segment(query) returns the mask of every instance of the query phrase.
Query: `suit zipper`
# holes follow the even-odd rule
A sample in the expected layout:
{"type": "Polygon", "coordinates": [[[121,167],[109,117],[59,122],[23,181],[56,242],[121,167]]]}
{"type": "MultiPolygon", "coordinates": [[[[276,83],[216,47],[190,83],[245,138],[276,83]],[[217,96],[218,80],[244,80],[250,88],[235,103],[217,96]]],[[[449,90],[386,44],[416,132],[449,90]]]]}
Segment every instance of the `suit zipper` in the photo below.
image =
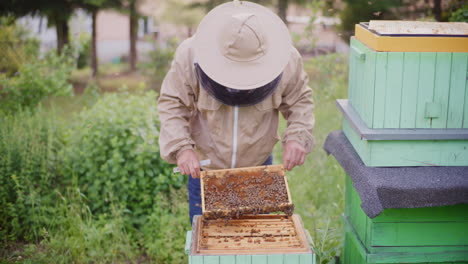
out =
{"type": "Polygon", "coordinates": [[[238,131],[238,113],[239,109],[237,105],[234,108],[234,112],[233,131],[233,149],[231,161],[231,168],[235,168],[236,163],[237,147],[238,142],[237,141],[238,135],[237,137],[238,131]]]}

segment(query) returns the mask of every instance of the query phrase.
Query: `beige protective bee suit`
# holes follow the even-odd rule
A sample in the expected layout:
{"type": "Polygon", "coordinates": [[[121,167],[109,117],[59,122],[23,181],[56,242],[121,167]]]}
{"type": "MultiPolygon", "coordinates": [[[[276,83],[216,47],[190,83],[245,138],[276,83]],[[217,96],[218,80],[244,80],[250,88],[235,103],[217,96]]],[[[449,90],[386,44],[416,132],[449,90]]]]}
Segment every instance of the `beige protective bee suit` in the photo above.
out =
{"type": "Polygon", "coordinates": [[[312,91],[308,85],[308,77],[304,71],[301,57],[297,50],[291,46],[289,62],[284,69],[281,81],[275,91],[263,101],[253,106],[242,107],[225,105],[215,99],[200,87],[194,67],[195,59],[192,45],[193,39],[189,38],[178,47],[170,69],[162,84],[158,105],[161,126],[159,138],[161,157],[169,163],[176,163],[178,154],[183,150],[192,149],[196,151],[199,160],[210,159],[212,164],[203,169],[220,169],[261,165],[272,152],[274,146],[280,139],[278,132],[279,111],[287,121],[287,128],[282,137],[283,143],[289,140],[295,140],[305,147],[306,152],[310,152],[314,142],[312,134],[314,123],[312,91]]]}

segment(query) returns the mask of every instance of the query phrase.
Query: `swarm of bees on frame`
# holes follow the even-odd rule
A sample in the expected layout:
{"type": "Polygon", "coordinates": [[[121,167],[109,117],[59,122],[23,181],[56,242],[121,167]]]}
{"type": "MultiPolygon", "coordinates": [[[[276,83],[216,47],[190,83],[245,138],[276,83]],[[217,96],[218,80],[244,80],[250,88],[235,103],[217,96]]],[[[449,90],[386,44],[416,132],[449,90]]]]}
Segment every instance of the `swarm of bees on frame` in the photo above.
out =
{"type": "Polygon", "coordinates": [[[209,176],[204,177],[205,212],[203,217],[211,219],[217,219],[221,218],[227,220],[234,218],[238,218],[245,214],[254,215],[275,212],[282,212],[288,215],[292,215],[295,206],[288,200],[287,188],[283,176],[275,172],[271,173],[264,172],[260,175],[246,175],[228,174],[223,177],[209,176]]]}

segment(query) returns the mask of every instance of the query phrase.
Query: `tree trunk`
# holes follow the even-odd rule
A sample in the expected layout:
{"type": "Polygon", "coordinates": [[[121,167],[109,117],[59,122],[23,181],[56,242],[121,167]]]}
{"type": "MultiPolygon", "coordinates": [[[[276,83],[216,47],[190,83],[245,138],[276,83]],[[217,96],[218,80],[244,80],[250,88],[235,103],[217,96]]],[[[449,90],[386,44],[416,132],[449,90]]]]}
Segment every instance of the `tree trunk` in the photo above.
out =
{"type": "Polygon", "coordinates": [[[91,49],[91,60],[92,76],[93,78],[97,76],[98,72],[98,66],[97,49],[96,44],[97,46],[96,31],[97,13],[97,9],[92,12],[92,30],[91,49]]]}
{"type": "Polygon", "coordinates": [[[38,29],[37,33],[40,34],[42,33],[43,17],[41,15],[39,18],[39,22],[38,29]]]}
{"type": "Polygon", "coordinates": [[[288,0],[278,0],[278,15],[283,21],[286,25],[288,25],[287,18],[286,20],[288,5],[288,0]]]}
{"type": "Polygon", "coordinates": [[[438,21],[440,22],[442,20],[442,16],[440,15],[442,15],[441,4],[441,0],[434,0],[433,13],[437,22],[438,21]]]}
{"type": "Polygon", "coordinates": [[[144,23],[143,22],[143,27],[144,35],[147,35],[149,32],[148,17],[144,17],[143,21],[144,23]]]}
{"type": "Polygon", "coordinates": [[[136,68],[137,55],[136,44],[138,28],[138,17],[136,11],[136,0],[130,1],[130,46],[129,56],[130,70],[135,72],[136,68]]]}
{"type": "Polygon", "coordinates": [[[59,21],[56,20],[56,26],[55,24],[56,29],[57,45],[57,53],[60,54],[61,54],[63,46],[64,46],[62,37],[63,35],[61,26],[59,22],[59,21]]]}
{"type": "Polygon", "coordinates": [[[62,54],[61,53],[65,45],[69,44],[69,33],[68,20],[66,19],[61,18],[60,16],[56,16],[55,19],[57,38],[57,48],[58,54],[62,54]]]}

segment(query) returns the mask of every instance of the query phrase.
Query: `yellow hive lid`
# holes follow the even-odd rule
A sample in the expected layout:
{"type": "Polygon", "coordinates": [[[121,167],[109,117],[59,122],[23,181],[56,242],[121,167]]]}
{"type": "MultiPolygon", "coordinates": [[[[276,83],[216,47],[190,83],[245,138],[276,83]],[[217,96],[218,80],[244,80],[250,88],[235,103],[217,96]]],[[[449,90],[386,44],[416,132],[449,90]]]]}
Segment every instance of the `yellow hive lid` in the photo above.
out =
{"type": "Polygon", "coordinates": [[[361,23],[356,25],[355,37],[369,47],[377,51],[404,52],[468,52],[468,23],[462,22],[431,22],[409,21],[373,21],[366,23],[361,23]]]}

